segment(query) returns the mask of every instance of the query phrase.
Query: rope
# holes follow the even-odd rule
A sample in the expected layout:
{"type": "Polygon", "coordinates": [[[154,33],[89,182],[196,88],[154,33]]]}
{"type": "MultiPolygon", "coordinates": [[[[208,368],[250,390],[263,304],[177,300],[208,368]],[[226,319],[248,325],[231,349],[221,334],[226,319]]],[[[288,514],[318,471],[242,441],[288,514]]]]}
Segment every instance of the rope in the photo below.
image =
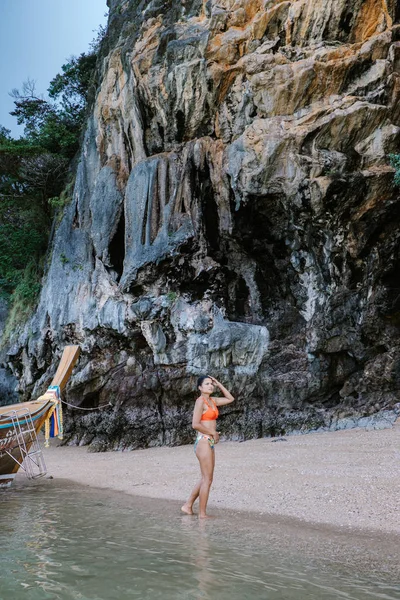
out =
{"type": "Polygon", "coordinates": [[[62,403],[69,407],[73,408],[77,410],[89,411],[93,411],[97,410],[111,406],[114,406],[110,402],[101,406],[93,408],[87,408],[81,407],[74,405],[70,404],[63,400],[61,400],[62,403]]]}
{"type": "Polygon", "coordinates": [[[54,405],[49,411],[45,423],[45,441],[44,443],[45,447],[49,447],[50,431],[50,420],[55,412],[54,419],[55,419],[54,426],[54,431],[59,439],[63,439],[63,420],[62,403],[69,407],[79,410],[90,411],[98,410],[113,405],[110,403],[94,408],[85,408],[72,405],[61,399],[60,390],[59,386],[50,386],[46,392],[54,395],[54,405]]]}

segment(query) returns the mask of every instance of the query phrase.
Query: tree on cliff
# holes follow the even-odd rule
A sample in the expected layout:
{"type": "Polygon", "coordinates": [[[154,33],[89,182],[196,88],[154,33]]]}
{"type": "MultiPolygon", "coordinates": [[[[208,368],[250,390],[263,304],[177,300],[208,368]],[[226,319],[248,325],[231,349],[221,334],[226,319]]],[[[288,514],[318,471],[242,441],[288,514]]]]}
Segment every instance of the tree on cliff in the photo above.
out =
{"type": "Polygon", "coordinates": [[[49,98],[45,99],[37,93],[34,80],[27,80],[20,90],[14,89],[11,94],[14,99],[15,107],[11,114],[17,118],[18,124],[24,125],[24,135],[19,139],[13,139],[9,131],[0,125],[0,295],[9,299],[13,308],[19,306],[20,318],[26,316],[28,309],[35,301],[39,289],[44,257],[46,250],[57,197],[61,194],[66,185],[71,163],[78,150],[89,98],[94,85],[98,43],[93,45],[89,53],[70,58],[51,82],[48,89],[49,98]]]}
{"type": "Polygon", "coordinates": [[[72,159],[79,148],[80,137],[86,112],[86,108],[91,87],[94,83],[94,78],[97,56],[93,53],[70,58],[68,62],[62,66],[62,71],[50,83],[48,90],[49,100],[45,99],[37,94],[35,82],[29,79],[23,84],[21,92],[16,88],[10,93],[14,99],[15,109],[10,113],[17,118],[18,124],[25,126],[25,137],[28,142],[40,147],[45,151],[72,159]]]}

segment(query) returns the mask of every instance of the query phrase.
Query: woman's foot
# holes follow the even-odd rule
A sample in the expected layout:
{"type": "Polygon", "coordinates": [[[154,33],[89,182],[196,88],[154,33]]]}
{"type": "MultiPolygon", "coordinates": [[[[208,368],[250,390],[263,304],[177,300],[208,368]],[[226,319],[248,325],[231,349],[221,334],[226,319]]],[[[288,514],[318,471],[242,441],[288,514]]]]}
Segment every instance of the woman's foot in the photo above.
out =
{"type": "Polygon", "coordinates": [[[200,513],[199,518],[200,519],[211,519],[215,517],[208,515],[205,515],[207,514],[202,515],[200,513]]]}
{"type": "Polygon", "coordinates": [[[192,508],[189,504],[185,503],[181,508],[181,511],[186,514],[189,515],[194,515],[192,508]]]}

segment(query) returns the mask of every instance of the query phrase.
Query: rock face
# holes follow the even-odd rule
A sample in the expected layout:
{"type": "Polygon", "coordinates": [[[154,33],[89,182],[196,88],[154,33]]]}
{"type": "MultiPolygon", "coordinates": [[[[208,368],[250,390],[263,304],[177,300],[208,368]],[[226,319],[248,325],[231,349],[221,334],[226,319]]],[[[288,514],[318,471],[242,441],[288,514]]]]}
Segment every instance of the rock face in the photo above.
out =
{"type": "Polygon", "coordinates": [[[387,155],[398,150],[400,137],[400,25],[395,24],[400,12],[394,0],[151,0],[110,0],[109,30],[99,61],[99,88],[85,135],[74,194],[56,234],[51,260],[36,315],[7,353],[24,394],[39,392],[51,376],[50,360],[68,342],[80,343],[83,353],[68,393],[68,400],[84,408],[105,407],[97,412],[71,411],[68,416],[71,443],[91,443],[96,449],[182,443],[192,440],[191,421],[196,375],[209,372],[222,380],[238,399],[223,411],[220,428],[226,438],[246,438],[334,424],[339,417],[362,417],[395,406],[400,388],[400,320],[399,237],[400,201],[387,155]]]}

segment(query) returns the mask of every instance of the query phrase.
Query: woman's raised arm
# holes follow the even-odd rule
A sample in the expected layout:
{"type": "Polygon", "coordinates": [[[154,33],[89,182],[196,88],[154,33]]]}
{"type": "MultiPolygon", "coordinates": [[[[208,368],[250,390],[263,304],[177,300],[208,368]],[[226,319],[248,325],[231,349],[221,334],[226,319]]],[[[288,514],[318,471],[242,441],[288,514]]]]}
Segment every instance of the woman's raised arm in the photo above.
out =
{"type": "Polygon", "coordinates": [[[213,382],[215,386],[219,388],[223,395],[223,397],[216,398],[212,397],[215,402],[217,406],[220,406],[228,404],[233,402],[235,399],[232,395],[219,381],[212,377],[210,377],[213,382]]]}

